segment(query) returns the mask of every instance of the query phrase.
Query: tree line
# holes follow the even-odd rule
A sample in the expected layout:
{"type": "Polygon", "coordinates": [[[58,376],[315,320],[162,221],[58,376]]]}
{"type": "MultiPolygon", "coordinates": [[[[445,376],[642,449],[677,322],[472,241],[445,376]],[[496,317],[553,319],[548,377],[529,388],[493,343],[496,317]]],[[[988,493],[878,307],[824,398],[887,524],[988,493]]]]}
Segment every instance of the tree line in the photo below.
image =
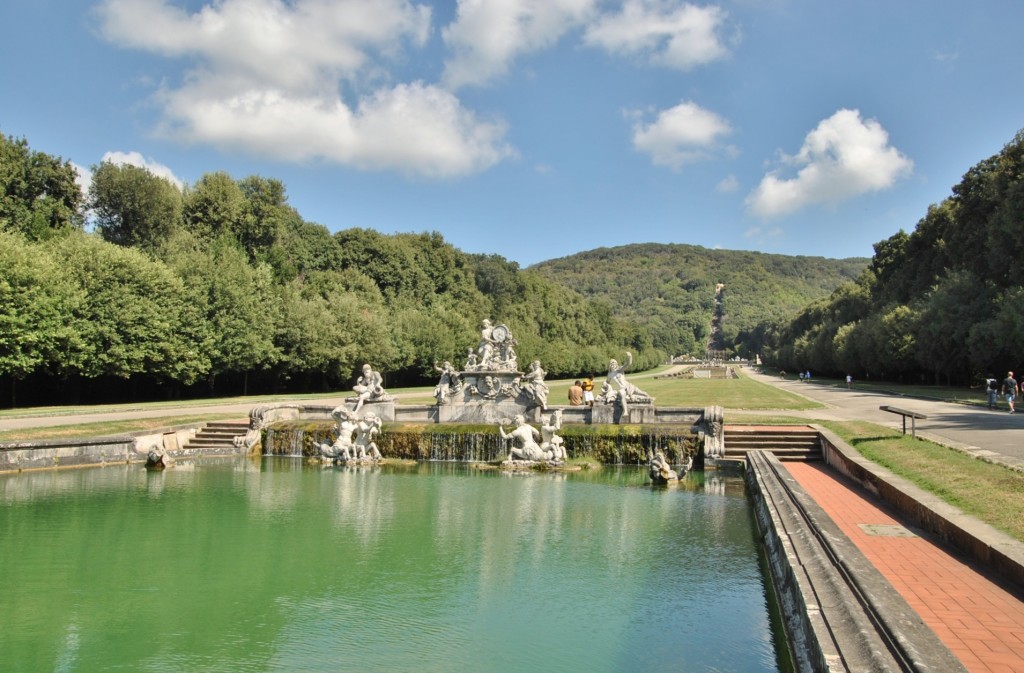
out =
{"type": "Polygon", "coordinates": [[[976,385],[990,374],[1000,378],[1010,369],[1018,372],[1024,358],[1024,131],[1020,132],[1000,152],[970,168],[946,200],[931,206],[910,234],[902,230],[875,245],[870,265],[855,281],[839,287],[829,298],[811,304],[792,319],[760,326],[768,360],[779,367],[793,371],[809,369],[826,374],[941,384],[976,385]]]}
{"type": "Polygon", "coordinates": [[[653,366],[668,357],[640,330],[615,315],[607,303],[590,299],[498,255],[471,255],[454,248],[437,233],[384,235],[364,227],[331,233],[324,225],[305,221],[289,203],[283,182],[255,175],[238,180],[223,172],[209,173],[183,189],[141,167],[106,163],[95,166],[88,195],[81,192],[71,162],[32,149],[26,140],[0,135],[0,406],[347,389],[364,361],[385,373],[389,386],[432,383],[435,360],[448,360],[461,368],[470,346],[476,346],[483,317],[508,324],[518,340],[520,358],[539,359],[552,377],[602,373],[609,359],[631,349],[638,369],[653,366]]]}

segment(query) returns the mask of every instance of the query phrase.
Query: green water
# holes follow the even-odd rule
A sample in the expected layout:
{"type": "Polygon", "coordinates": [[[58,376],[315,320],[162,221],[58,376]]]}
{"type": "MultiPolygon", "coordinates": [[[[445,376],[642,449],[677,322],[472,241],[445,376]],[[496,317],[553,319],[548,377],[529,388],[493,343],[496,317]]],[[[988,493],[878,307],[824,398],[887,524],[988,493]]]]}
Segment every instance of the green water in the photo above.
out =
{"type": "Polygon", "coordinates": [[[321,468],[286,459],[202,461],[154,474],[132,465],[0,477],[0,671],[215,671],[504,672],[719,671],[759,673],[779,670],[751,516],[740,481],[705,483],[699,474],[673,490],[651,488],[643,471],[631,468],[557,475],[506,475],[441,464],[372,469],[321,468]]]}

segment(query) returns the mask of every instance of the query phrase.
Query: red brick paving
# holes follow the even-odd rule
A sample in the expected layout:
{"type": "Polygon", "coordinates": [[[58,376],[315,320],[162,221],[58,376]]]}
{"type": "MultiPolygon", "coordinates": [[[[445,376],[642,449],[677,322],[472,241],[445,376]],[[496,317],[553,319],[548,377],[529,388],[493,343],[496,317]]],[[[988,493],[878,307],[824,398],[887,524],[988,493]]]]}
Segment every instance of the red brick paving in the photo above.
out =
{"type": "Polygon", "coordinates": [[[791,474],[895,588],[971,673],[1024,673],[1024,602],[977,572],[942,547],[922,537],[899,537],[868,534],[860,524],[890,526],[903,524],[888,513],[870,496],[823,464],[791,462],[785,464],[791,474]]]}

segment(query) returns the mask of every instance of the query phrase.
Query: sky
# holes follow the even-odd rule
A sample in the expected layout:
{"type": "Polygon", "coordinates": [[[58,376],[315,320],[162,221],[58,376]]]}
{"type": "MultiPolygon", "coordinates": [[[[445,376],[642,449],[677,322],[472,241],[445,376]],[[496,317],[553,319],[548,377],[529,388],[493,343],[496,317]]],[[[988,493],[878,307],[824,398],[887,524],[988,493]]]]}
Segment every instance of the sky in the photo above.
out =
{"type": "Polygon", "coordinates": [[[836,258],[872,256],[872,245],[916,224],[976,163],[999,152],[1024,126],[1024,3],[1017,0],[732,0],[711,4],[664,0],[2,0],[0,12],[0,132],[76,164],[84,185],[102,160],[140,165],[185,187],[213,171],[280,179],[300,216],[334,231],[361,226],[386,233],[435,231],[464,252],[500,255],[525,266],[595,248],[652,242],[836,258]]]}

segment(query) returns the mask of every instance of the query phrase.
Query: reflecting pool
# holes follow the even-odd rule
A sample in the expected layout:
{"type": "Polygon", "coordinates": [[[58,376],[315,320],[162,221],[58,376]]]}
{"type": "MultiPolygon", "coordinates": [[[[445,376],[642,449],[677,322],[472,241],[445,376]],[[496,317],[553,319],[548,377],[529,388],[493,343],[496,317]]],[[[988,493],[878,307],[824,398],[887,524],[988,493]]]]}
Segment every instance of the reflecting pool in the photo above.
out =
{"type": "Polygon", "coordinates": [[[323,468],[292,459],[206,460],[151,474],[136,465],[0,476],[0,568],[4,574],[0,598],[0,671],[260,671],[589,672],[722,671],[756,673],[785,670],[778,655],[752,515],[740,480],[690,475],[679,488],[651,488],[644,468],[607,468],[590,472],[512,475],[439,463],[373,468],[323,468]]]}

